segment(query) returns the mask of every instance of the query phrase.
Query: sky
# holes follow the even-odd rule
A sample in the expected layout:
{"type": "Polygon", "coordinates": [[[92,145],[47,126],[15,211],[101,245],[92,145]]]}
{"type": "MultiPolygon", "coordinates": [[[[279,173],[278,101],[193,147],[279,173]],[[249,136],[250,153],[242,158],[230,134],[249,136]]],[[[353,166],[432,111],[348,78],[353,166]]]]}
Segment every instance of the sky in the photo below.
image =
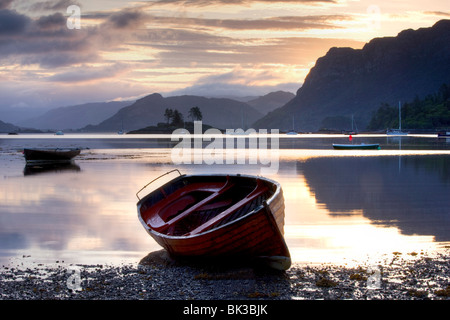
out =
{"type": "Polygon", "coordinates": [[[277,0],[163,0],[141,1],[105,0],[0,0],[0,113],[0,120],[8,120],[7,110],[21,111],[59,107],[99,101],[132,100],[157,92],[165,96],[192,94],[207,96],[256,96],[279,90],[295,92],[300,88],[306,76],[318,58],[326,54],[331,47],[350,47],[358,49],[373,38],[397,35],[402,30],[429,27],[441,19],[450,19],[450,2],[446,0],[368,0],[277,0]]]}

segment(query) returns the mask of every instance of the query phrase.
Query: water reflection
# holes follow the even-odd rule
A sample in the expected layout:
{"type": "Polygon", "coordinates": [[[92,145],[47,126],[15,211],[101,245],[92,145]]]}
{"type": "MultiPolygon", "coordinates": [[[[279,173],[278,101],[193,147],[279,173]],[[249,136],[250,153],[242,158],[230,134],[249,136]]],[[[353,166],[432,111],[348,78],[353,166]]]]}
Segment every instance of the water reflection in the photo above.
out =
{"type": "Polygon", "coordinates": [[[449,157],[444,155],[436,156],[376,157],[313,158],[297,163],[297,171],[304,176],[307,185],[319,205],[323,206],[333,216],[360,214],[369,219],[375,224],[385,226],[396,226],[404,235],[432,235],[436,241],[450,241],[450,235],[448,229],[450,218],[450,164],[449,157]]]}
{"type": "MultiPolygon", "coordinates": [[[[35,261],[63,260],[76,263],[112,263],[128,259],[138,261],[152,251],[161,249],[144,231],[137,218],[135,192],[152,179],[177,167],[185,174],[208,173],[234,173],[261,174],[260,168],[267,165],[173,165],[171,158],[172,142],[168,144],[167,136],[162,140],[146,138],[85,139],[81,136],[67,140],[68,135],[63,138],[35,139],[1,139],[0,180],[0,262],[5,263],[10,257],[28,255],[35,261]],[[24,158],[19,150],[25,146],[89,146],[90,150],[82,153],[77,159],[77,164],[63,168],[24,168],[24,158]]],[[[383,137],[373,137],[383,146],[382,150],[350,152],[335,152],[330,145],[346,137],[297,138],[280,138],[280,165],[277,173],[267,177],[280,182],[284,192],[286,209],[285,235],[294,262],[332,261],[331,252],[340,257],[348,257],[353,250],[366,255],[378,247],[388,252],[398,251],[398,247],[415,249],[418,244],[433,245],[450,240],[448,231],[450,182],[450,151],[441,152],[438,144],[444,141],[406,137],[399,140],[383,137]]]]}
{"type": "Polygon", "coordinates": [[[80,166],[73,162],[67,162],[59,163],[42,163],[26,164],[24,170],[24,176],[28,176],[32,175],[50,173],[58,173],[70,171],[77,172],[81,170],[80,166]]]}
{"type": "Polygon", "coordinates": [[[133,192],[145,179],[139,166],[133,164],[96,161],[81,163],[83,170],[79,170],[80,166],[73,164],[67,168],[51,168],[50,174],[35,174],[20,177],[14,174],[24,168],[22,163],[7,163],[9,176],[4,176],[0,187],[0,262],[7,263],[10,257],[31,256],[30,260],[46,263],[64,259],[67,263],[114,263],[130,257],[140,258],[144,251],[160,248],[150,240],[144,232],[140,233],[141,229],[137,217],[135,204],[136,200],[133,192]]]}
{"type": "MultiPolygon", "coordinates": [[[[0,144],[4,150],[46,147],[72,148],[74,147],[96,149],[170,148],[174,147],[182,139],[184,135],[160,134],[155,135],[143,134],[128,134],[124,135],[110,134],[66,134],[62,136],[55,136],[51,134],[25,134],[16,136],[0,135],[0,144]]],[[[419,135],[397,136],[359,134],[354,136],[352,140],[355,144],[363,142],[367,144],[372,143],[379,143],[382,150],[399,150],[399,145],[401,150],[450,150],[450,139],[439,138],[435,135],[419,135]]],[[[220,134],[219,138],[230,138],[248,141],[249,137],[267,137],[269,144],[271,139],[278,139],[280,149],[331,149],[333,143],[348,143],[349,139],[348,135],[338,134],[300,134],[295,136],[283,134],[259,134],[240,137],[220,134]]],[[[213,135],[199,135],[189,134],[191,138],[204,139],[203,145],[207,145],[218,136],[213,135]]]]}

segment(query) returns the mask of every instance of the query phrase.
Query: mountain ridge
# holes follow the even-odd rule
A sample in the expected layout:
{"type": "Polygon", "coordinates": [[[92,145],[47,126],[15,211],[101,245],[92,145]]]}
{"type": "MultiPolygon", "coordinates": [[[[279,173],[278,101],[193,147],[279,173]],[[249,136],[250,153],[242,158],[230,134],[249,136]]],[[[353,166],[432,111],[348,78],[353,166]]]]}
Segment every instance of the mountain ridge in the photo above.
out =
{"type": "Polygon", "coordinates": [[[283,101],[286,103],[293,99],[296,96],[292,92],[280,91],[271,92],[263,96],[247,101],[247,105],[248,104],[264,114],[266,114],[280,107],[282,105],[278,104],[283,101]]]}
{"type": "Polygon", "coordinates": [[[133,103],[132,101],[114,101],[110,102],[95,102],[63,107],[52,109],[42,115],[17,123],[21,127],[31,127],[43,130],[75,130],[90,124],[97,124],[115,113],[122,108],[133,103]]]}
{"type": "Polygon", "coordinates": [[[164,97],[158,93],[154,93],[137,100],[135,103],[121,109],[114,115],[95,126],[90,125],[82,129],[83,131],[94,132],[106,132],[117,131],[123,123],[124,129],[127,131],[141,129],[151,125],[156,125],[160,122],[165,122],[164,113],[167,108],[177,110],[183,114],[185,120],[188,120],[189,109],[193,107],[199,107],[203,115],[203,122],[215,127],[220,128],[226,127],[232,128],[246,126],[263,116],[261,113],[245,103],[225,98],[209,98],[198,96],[184,95],[180,96],[164,97]]]}
{"type": "Polygon", "coordinates": [[[145,111],[141,110],[141,114],[132,108],[127,108],[136,103],[141,104],[159,104],[166,108],[181,108],[186,121],[188,118],[188,109],[195,104],[195,100],[202,101],[204,115],[206,119],[210,118],[207,105],[220,104],[226,109],[218,112],[222,114],[222,120],[228,118],[228,122],[222,123],[218,121],[212,121],[218,127],[229,127],[233,122],[233,127],[242,126],[244,120],[247,127],[254,121],[263,116],[267,110],[273,110],[281,106],[294,97],[293,93],[278,90],[256,98],[242,98],[242,100],[223,97],[207,97],[190,95],[170,96],[165,98],[159,93],[150,94],[134,101],[92,102],[78,105],[59,107],[48,110],[43,114],[14,124],[15,128],[11,127],[4,132],[19,131],[23,128],[34,128],[38,130],[57,131],[55,130],[71,131],[100,132],[105,131],[114,132],[122,129],[122,125],[128,125],[126,129],[131,130],[141,129],[138,123],[145,124],[132,116],[127,124],[128,111],[135,115],[139,114],[139,117],[149,117],[153,116],[154,120],[147,123],[156,125],[158,121],[165,121],[163,118],[164,110],[159,109],[153,111],[149,108],[145,111]],[[242,119],[242,111],[236,112],[236,105],[243,110],[248,109],[246,118],[242,119]],[[226,105],[230,105],[235,109],[233,115],[227,114],[226,105]],[[115,116],[121,119],[109,120],[115,123],[108,124],[108,119],[115,116]],[[134,120],[136,124],[130,125],[134,120]],[[183,99],[187,100],[184,104],[183,99]]]}
{"type": "Polygon", "coordinates": [[[167,121],[164,117],[165,109],[169,108],[181,112],[186,122],[190,119],[188,117],[190,108],[195,107],[199,107],[203,117],[203,123],[219,129],[223,129],[227,128],[234,129],[240,128],[247,129],[258,119],[264,116],[266,110],[273,110],[281,106],[295,96],[294,94],[282,91],[272,92],[246,102],[228,98],[196,96],[197,95],[184,95],[163,97],[160,93],[153,93],[137,100],[132,104],[121,109],[117,113],[101,122],[97,125],[89,125],[81,129],[82,131],[93,132],[113,132],[119,130],[123,124],[124,131],[131,131],[138,130],[167,121]]]}
{"type": "Polygon", "coordinates": [[[324,120],[335,117],[345,117],[349,119],[348,124],[353,114],[360,129],[365,129],[374,111],[384,102],[392,104],[401,100],[411,100],[417,96],[421,97],[431,92],[444,83],[450,83],[450,20],[441,20],[429,28],[411,29],[401,31],[396,37],[375,38],[368,42],[362,49],[342,48],[332,47],[325,55],[317,60],[315,65],[310,71],[295,97],[283,106],[268,114],[254,123],[254,128],[276,128],[283,130],[291,128],[293,116],[295,120],[296,131],[316,131],[322,128],[324,120]]]}
{"type": "Polygon", "coordinates": [[[6,122],[4,122],[0,120],[0,133],[9,133],[16,132],[20,130],[20,128],[10,123],[6,122]]]}

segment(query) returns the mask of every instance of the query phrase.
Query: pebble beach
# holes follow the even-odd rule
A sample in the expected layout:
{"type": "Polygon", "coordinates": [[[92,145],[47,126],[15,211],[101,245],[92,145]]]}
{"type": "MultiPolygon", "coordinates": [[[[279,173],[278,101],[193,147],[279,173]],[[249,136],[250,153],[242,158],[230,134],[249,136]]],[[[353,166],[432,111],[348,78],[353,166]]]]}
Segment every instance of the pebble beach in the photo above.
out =
{"type": "Polygon", "coordinates": [[[35,266],[2,266],[0,273],[0,300],[197,300],[385,300],[449,300],[450,292],[450,268],[449,249],[444,252],[431,254],[421,253],[401,254],[397,252],[385,256],[384,261],[376,264],[360,263],[356,266],[325,264],[306,265],[302,264],[294,264],[285,272],[264,269],[254,265],[203,264],[177,261],[170,258],[164,250],[151,253],[136,264],[125,264],[117,266],[95,265],[67,265],[59,261],[50,266],[36,264],[35,266]]]}

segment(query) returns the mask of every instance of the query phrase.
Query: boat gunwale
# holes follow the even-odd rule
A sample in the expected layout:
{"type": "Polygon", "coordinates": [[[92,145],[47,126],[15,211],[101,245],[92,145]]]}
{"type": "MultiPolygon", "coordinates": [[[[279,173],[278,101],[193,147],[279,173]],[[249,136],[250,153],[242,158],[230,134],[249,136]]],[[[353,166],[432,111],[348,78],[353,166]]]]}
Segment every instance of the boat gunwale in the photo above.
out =
{"type": "Polygon", "coordinates": [[[145,201],[155,189],[138,201],[137,205],[138,217],[141,223],[148,232],[153,234],[158,237],[172,240],[191,239],[197,238],[227,227],[232,224],[236,223],[251,216],[264,209],[264,201],[268,207],[272,201],[281,193],[281,185],[276,181],[261,176],[257,176],[244,174],[194,174],[186,175],[184,174],[171,180],[162,186],[160,188],[171,183],[175,182],[184,178],[195,177],[208,177],[217,176],[224,177],[231,176],[248,178],[253,179],[260,179],[270,183],[276,186],[274,193],[267,199],[263,201],[263,204],[259,205],[249,212],[239,217],[228,222],[215,227],[209,229],[200,233],[185,235],[173,236],[175,235],[169,235],[154,230],[143,220],[140,208],[145,201]]]}

